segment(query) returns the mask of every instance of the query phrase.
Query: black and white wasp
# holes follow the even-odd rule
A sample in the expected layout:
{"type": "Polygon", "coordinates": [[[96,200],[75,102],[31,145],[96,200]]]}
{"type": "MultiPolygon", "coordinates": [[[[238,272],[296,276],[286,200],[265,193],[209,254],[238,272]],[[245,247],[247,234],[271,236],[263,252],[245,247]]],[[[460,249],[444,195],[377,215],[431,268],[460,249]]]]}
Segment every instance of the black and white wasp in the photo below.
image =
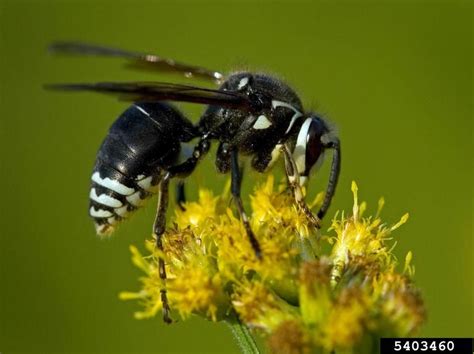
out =
{"type": "MultiPolygon", "coordinates": [[[[72,91],[91,91],[116,95],[122,100],[134,102],[112,125],[99,150],[92,175],[89,215],[94,219],[98,234],[110,233],[119,222],[125,219],[154,193],[158,191],[158,207],[153,229],[156,239],[157,247],[162,248],[162,236],[165,231],[169,183],[172,178],[182,179],[190,175],[198,163],[208,152],[212,141],[216,141],[218,145],[215,164],[220,173],[231,173],[231,187],[233,198],[251,244],[257,257],[261,256],[260,246],[251,228],[242,203],[241,194],[241,170],[239,164],[239,155],[251,157],[251,167],[260,173],[266,171],[279,156],[283,154],[289,186],[299,207],[317,228],[327,211],[336,188],[341,162],[340,142],[324,120],[315,113],[305,111],[300,100],[294,91],[279,79],[262,73],[240,72],[224,75],[219,72],[157,56],[86,44],[70,42],[62,42],[51,45],[52,52],[60,53],[120,57],[128,60],[129,66],[141,69],[178,72],[187,76],[210,80],[219,85],[219,89],[215,89],[160,82],[111,82],[46,85],[50,89],[72,91]],[[326,149],[334,150],[328,185],[323,203],[317,215],[313,215],[303,198],[301,187],[306,183],[312,169],[321,163],[326,149]],[[189,102],[208,105],[198,123],[194,124],[167,101],[189,102]],[[183,143],[197,140],[192,153],[183,161],[179,161],[183,143]]],[[[161,291],[164,321],[171,322],[165,287],[161,291]]],[[[159,259],[160,278],[166,279],[165,260],[159,259]]],[[[183,200],[183,184],[179,184],[178,199],[183,200]]]]}

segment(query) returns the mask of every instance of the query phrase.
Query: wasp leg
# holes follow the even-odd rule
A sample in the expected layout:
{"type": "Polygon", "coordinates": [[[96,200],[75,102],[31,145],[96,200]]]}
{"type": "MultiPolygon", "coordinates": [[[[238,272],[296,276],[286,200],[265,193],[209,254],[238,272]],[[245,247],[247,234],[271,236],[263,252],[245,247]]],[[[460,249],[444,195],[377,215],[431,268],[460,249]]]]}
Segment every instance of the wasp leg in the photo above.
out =
{"type": "Polygon", "coordinates": [[[327,140],[329,141],[323,141],[324,147],[329,148],[334,150],[333,155],[331,168],[328,185],[326,191],[325,198],[321,207],[318,213],[318,218],[322,219],[326,213],[330,205],[332,199],[334,195],[338,180],[340,171],[341,161],[341,149],[339,139],[335,137],[333,137],[327,140]]]}
{"type": "MultiPolygon", "coordinates": [[[[156,238],[156,246],[162,253],[163,251],[162,237],[166,228],[166,212],[168,204],[169,182],[171,175],[168,171],[160,181],[159,190],[157,211],[153,228],[153,231],[156,238]]],[[[161,287],[160,292],[163,309],[163,321],[169,324],[173,322],[170,316],[170,309],[167,297],[166,282],[166,275],[165,262],[161,254],[158,260],[159,275],[161,280],[161,287]]]]}
{"type": "Polygon", "coordinates": [[[238,210],[240,217],[243,223],[248,237],[257,258],[261,259],[261,249],[259,243],[254,234],[252,230],[247,216],[244,209],[241,197],[241,177],[238,160],[238,152],[235,148],[231,154],[231,185],[232,195],[238,210]]]}
{"type": "Polygon", "coordinates": [[[305,202],[303,192],[301,188],[299,178],[300,178],[295,162],[291,153],[289,149],[286,145],[282,145],[282,150],[284,154],[285,160],[285,169],[288,180],[289,186],[291,190],[295,200],[298,206],[303,212],[311,223],[318,229],[321,227],[321,221],[319,217],[313,214],[313,213],[309,207],[305,202]]]}
{"type": "Polygon", "coordinates": [[[190,157],[180,164],[173,166],[168,169],[171,175],[171,177],[175,177],[184,178],[188,176],[193,172],[196,167],[197,163],[201,160],[202,157],[206,155],[210,148],[210,141],[206,138],[204,136],[194,148],[192,155],[190,157]]]}
{"type": "MultiPolygon", "coordinates": [[[[203,138],[194,148],[193,155],[181,164],[170,167],[160,181],[157,212],[153,228],[156,239],[156,245],[159,250],[163,251],[162,237],[166,229],[166,211],[168,206],[169,184],[170,179],[174,177],[185,177],[192,173],[200,159],[209,151],[210,145],[207,139],[203,138]]],[[[167,323],[172,323],[173,321],[170,316],[170,309],[167,296],[166,283],[166,269],[164,259],[160,256],[158,263],[159,275],[162,282],[160,291],[163,308],[163,320],[167,323]]],[[[183,187],[184,192],[184,184],[183,187]]]]}
{"type": "MultiPolygon", "coordinates": [[[[184,203],[186,202],[185,183],[184,179],[178,179],[176,183],[175,190],[175,199],[176,205],[180,208],[181,212],[185,210],[184,203]]],[[[183,156],[187,156],[191,157],[193,152],[193,149],[188,145],[186,144],[181,146],[181,153],[183,156]]]]}
{"type": "Polygon", "coordinates": [[[229,172],[231,167],[231,153],[232,149],[230,145],[227,143],[221,142],[218,147],[216,154],[216,157],[215,164],[218,172],[224,174],[229,172]]]}
{"type": "Polygon", "coordinates": [[[185,187],[185,183],[184,180],[181,179],[177,181],[176,188],[175,187],[176,191],[175,196],[177,206],[183,211],[185,210],[184,204],[186,201],[185,187]]]}

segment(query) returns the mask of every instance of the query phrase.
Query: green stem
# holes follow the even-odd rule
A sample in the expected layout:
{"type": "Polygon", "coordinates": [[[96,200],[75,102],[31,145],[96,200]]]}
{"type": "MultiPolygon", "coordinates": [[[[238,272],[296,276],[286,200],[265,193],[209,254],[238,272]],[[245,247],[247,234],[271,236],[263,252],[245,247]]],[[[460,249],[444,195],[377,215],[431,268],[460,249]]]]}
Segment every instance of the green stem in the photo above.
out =
{"type": "Polygon", "coordinates": [[[250,331],[246,325],[242,323],[238,317],[236,313],[230,315],[228,320],[226,321],[230,328],[243,354],[259,354],[260,352],[256,343],[250,331]]]}

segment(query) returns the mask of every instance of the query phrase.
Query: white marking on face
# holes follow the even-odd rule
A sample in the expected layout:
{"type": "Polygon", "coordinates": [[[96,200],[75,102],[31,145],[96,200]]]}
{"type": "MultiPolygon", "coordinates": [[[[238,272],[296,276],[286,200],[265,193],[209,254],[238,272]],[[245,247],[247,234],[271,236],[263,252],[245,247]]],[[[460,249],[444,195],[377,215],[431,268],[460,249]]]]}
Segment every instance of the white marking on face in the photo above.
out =
{"type": "Polygon", "coordinates": [[[110,211],[101,209],[96,209],[92,206],[89,211],[90,216],[94,217],[101,218],[109,217],[113,215],[110,211]]]}
{"type": "Polygon", "coordinates": [[[301,127],[298,135],[296,144],[295,148],[293,152],[293,158],[294,158],[298,173],[302,174],[305,170],[306,164],[305,159],[306,161],[306,150],[308,133],[312,120],[311,118],[307,118],[301,127]]]}
{"type": "Polygon", "coordinates": [[[107,177],[103,179],[100,177],[100,173],[99,172],[95,172],[92,176],[91,178],[93,182],[97,183],[99,185],[109,189],[122,195],[128,195],[132,194],[136,191],[135,190],[126,186],[115,180],[113,180],[107,177]]]}
{"type": "Polygon", "coordinates": [[[249,78],[247,77],[245,77],[241,79],[238,85],[238,90],[242,89],[243,88],[248,84],[249,80],[249,78]]]}
{"type": "Polygon", "coordinates": [[[117,223],[118,221],[115,217],[111,217],[107,219],[108,224],[113,225],[117,223]]]}
{"type": "Polygon", "coordinates": [[[122,217],[126,217],[129,213],[128,208],[126,205],[119,208],[114,209],[114,212],[118,215],[122,217]]]}
{"type": "Polygon", "coordinates": [[[122,203],[118,200],[105,194],[97,195],[96,189],[92,188],[89,196],[90,198],[100,204],[114,208],[121,207],[122,203]]]}
{"type": "Polygon", "coordinates": [[[285,135],[289,133],[295,122],[299,117],[303,116],[303,114],[294,107],[288,103],[277,100],[272,100],[272,106],[274,110],[278,107],[285,107],[290,109],[294,111],[295,112],[291,119],[288,127],[286,131],[285,130],[285,135]]]}
{"type": "Polygon", "coordinates": [[[150,114],[141,107],[135,104],[134,106],[141,112],[147,116],[150,117],[150,114]]]}
{"type": "Polygon", "coordinates": [[[140,192],[135,192],[135,193],[131,195],[126,197],[127,201],[134,206],[138,207],[143,205],[144,203],[144,199],[141,199],[140,196],[140,192]]]}
{"type": "Polygon", "coordinates": [[[264,115],[260,115],[253,125],[253,129],[259,130],[264,129],[266,129],[272,125],[271,121],[264,115]]]}

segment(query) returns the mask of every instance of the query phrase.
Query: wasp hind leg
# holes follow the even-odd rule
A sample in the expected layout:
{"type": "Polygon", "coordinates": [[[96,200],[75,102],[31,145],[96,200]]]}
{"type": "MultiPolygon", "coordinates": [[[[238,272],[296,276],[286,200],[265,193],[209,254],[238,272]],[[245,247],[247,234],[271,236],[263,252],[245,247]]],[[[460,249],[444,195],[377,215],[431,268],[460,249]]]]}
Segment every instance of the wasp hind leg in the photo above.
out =
{"type": "MultiPolygon", "coordinates": [[[[210,145],[207,139],[203,138],[199,142],[194,149],[192,156],[182,163],[171,167],[168,170],[163,176],[159,185],[159,190],[157,211],[153,228],[153,232],[156,239],[156,247],[163,253],[163,245],[162,238],[166,229],[166,212],[168,207],[169,193],[169,183],[171,178],[178,177],[184,178],[190,175],[195,168],[200,159],[209,151],[210,145]]],[[[163,320],[167,323],[172,323],[173,321],[170,316],[171,311],[167,295],[166,282],[166,270],[165,261],[161,254],[158,260],[158,267],[161,284],[160,293],[163,310],[163,320]]],[[[184,184],[181,184],[183,191],[184,193],[184,184]]],[[[179,199],[180,194],[178,191],[177,195],[179,199]]],[[[178,184],[178,189],[180,184],[181,180],[178,184]]]]}
{"type": "MultiPolygon", "coordinates": [[[[169,181],[171,176],[169,172],[167,172],[160,181],[159,187],[158,204],[157,211],[153,228],[153,232],[156,239],[156,246],[160,252],[163,252],[163,247],[162,238],[166,228],[166,212],[168,205],[169,181]]],[[[158,261],[159,276],[161,280],[161,284],[160,293],[163,310],[163,321],[169,324],[173,322],[170,316],[170,308],[167,296],[166,283],[166,273],[165,262],[161,254],[158,261]]]]}

